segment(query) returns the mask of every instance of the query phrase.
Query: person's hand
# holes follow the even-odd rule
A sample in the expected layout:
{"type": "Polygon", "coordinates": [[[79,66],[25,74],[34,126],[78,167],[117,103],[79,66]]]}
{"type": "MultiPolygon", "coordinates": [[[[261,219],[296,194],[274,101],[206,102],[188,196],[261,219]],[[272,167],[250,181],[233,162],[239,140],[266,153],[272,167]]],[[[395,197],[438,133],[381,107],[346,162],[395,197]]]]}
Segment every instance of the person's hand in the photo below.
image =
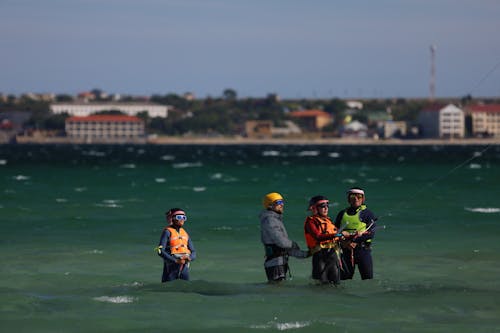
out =
{"type": "Polygon", "coordinates": [[[349,245],[352,249],[356,248],[357,244],[358,243],[352,242],[351,241],[349,245]]]}
{"type": "Polygon", "coordinates": [[[186,260],[181,258],[180,258],[176,260],[176,263],[182,265],[186,263],[186,260]]]}
{"type": "Polygon", "coordinates": [[[309,250],[311,254],[312,255],[320,251],[321,250],[321,246],[320,245],[316,245],[314,248],[312,248],[309,250]]]}

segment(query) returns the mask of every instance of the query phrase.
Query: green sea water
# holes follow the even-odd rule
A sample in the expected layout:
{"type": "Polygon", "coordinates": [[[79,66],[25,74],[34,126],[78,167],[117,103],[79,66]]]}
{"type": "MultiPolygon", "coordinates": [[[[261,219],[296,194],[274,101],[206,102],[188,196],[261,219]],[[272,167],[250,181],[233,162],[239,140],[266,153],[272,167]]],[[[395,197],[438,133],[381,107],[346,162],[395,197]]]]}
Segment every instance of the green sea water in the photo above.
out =
{"type": "Polygon", "coordinates": [[[0,145],[0,332],[313,332],[500,332],[500,146],[344,146],[282,145],[72,146],[0,145]],[[330,210],[333,216],[346,205],[345,190],[356,184],[366,190],[368,206],[379,218],[373,250],[375,279],[361,282],[357,272],[353,281],[345,281],[338,287],[316,286],[310,278],[311,260],[290,259],[292,279],[278,286],[266,284],[258,217],[262,196],[271,191],[279,191],[286,199],[284,220],[291,238],[304,247],[303,224],[309,197],[319,194],[328,196],[333,204],[330,210]],[[175,205],[185,209],[189,217],[185,227],[193,239],[199,256],[191,265],[191,280],[160,284],[162,261],[154,252],[164,225],[164,212],[175,205]]]}

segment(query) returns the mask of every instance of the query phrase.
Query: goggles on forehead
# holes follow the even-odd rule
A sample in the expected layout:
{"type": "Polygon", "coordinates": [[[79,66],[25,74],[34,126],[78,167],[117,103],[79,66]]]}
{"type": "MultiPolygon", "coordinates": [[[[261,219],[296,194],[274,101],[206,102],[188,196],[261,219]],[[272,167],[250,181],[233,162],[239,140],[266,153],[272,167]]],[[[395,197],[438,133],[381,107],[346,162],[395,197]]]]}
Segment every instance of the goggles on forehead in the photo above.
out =
{"type": "Polygon", "coordinates": [[[279,199],[281,200],[277,200],[272,204],[275,205],[284,205],[284,200],[279,199]]]}
{"type": "Polygon", "coordinates": [[[182,214],[175,214],[177,215],[173,215],[172,218],[178,221],[185,221],[187,220],[187,216],[182,214]]]}

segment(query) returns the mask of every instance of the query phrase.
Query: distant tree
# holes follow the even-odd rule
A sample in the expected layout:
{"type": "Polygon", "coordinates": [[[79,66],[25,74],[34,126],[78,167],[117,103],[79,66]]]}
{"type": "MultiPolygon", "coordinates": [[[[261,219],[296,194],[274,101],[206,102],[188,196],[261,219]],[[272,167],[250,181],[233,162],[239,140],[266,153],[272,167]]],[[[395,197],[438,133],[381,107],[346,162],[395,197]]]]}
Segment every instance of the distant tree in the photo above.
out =
{"type": "Polygon", "coordinates": [[[338,115],[342,113],[347,107],[346,103],[338,98],[335,98],[324,104],[324,111],[329,113],[333,115],[338,115]]]}
{"type": "Polygon", "coordinates": [[[74,98],[70,95],[65,94],[61,94],[56,96],[56,101],[59,102],[70,102],[74,100],[74,98]]]}
{"type": "Polygon", "coordinates": [[[168,94],[163,96],[159,95],[153,95],[150,100],[155,103],[172,106],[180,110],[187,110],[189,109],[198,102],[188,100],[185,98],[176,94],[168,94]]]}
{"type": "Polygon", "coordinates": [[[145,121],[146,123],[150,120],[149,113],[146,111],[140,111],[142,112],[138,112],[136,116],[141,119],[145,121]]]}
{"type": "Polygon", "coordinates": [[[470,104],[473,99],[471,95],[469,94],[467,95],[462,97],[461,100],[461,105],[465,106],[470,104]]]}
{"type": "Polygon", "coordinates": [[[223,96],[225,100],[229,101],[233,101],[237,99],[237,92],[235,90],[231,89],[225,89],[223,92],[223,96]]]}
{"type": "Polygon", "coordinates": [[[62,114],[59,114],[53,115],[44,119],[42,127],[45,129],[50,130],[64,130],[65,128],[65,123],[66,119],[70,116],[66,113],[62,114]]]}

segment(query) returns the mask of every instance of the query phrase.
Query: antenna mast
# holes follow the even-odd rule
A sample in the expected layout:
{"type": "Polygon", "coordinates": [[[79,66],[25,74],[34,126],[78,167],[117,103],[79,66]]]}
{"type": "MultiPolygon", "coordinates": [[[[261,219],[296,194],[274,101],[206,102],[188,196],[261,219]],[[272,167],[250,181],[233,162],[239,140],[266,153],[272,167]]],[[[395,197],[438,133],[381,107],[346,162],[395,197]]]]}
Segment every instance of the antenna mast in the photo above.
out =
{"type": "Polygon", "coordinates": [[[429,100],[434,103],[435,95],[435,56],[436,48],[435,44],[430,46],[431,58],[431,64],[430,89],[430,93],[429,100]]]}

